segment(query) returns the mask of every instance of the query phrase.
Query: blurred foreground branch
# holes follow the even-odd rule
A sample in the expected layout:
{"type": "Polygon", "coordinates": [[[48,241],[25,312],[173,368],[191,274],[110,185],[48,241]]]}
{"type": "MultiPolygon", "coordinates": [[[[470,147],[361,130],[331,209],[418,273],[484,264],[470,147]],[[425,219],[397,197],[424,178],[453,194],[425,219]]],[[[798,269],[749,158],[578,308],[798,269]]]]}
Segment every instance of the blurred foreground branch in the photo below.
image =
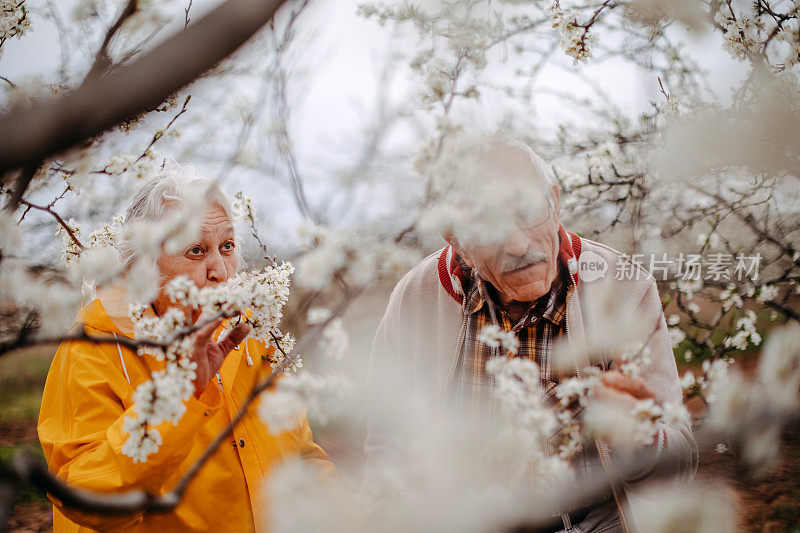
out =
{"type": "MultiPolygon", "coordinates": [[[[203,18],[165,41],[140,59],[116,69],[104,77],[90,76],[77,90],[64,96],[13,110],[0,117],[0,131],[16,133],[0,137],[0,173],[6,181],[8,171],[37,162],[73,146],[83,140],[100,134],[118,123],[155,106],[234,52],[271,18],[284,0],[228,0],[203,18]]],[[[18,184],[15,197],[20,198],[33,176],[18,184]]]]}

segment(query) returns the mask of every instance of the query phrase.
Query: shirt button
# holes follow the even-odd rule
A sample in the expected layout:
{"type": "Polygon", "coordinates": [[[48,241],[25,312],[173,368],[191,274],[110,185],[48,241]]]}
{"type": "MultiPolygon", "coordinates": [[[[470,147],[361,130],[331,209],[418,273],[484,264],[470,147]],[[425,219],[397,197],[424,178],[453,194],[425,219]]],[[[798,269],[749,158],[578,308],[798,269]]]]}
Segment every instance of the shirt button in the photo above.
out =
{"type": "Polygon", "coordinates": [[[245,446],[245,442],[243,438],[240,438],[239,441],[239,446],[243,448],[245,446]]]}

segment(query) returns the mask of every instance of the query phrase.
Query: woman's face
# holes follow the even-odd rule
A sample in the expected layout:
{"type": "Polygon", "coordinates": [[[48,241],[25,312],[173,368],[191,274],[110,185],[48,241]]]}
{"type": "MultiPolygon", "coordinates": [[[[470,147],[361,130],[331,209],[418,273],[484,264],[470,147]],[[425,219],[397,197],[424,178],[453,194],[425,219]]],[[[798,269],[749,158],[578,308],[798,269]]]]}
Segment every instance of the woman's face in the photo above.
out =
{"type": "MultiPolygon", "coordinates": [[[[166,283],[177,276],[183,275],[187,277],[199,288],[223,282],[236,273],[237,267],[237,257],[235,252],[234,229],[232,222],[222,207],[213,203],[208,209],[200,224],[200,233],[197,239],[177,253],[163,253],[157,262],[160,275],[162,288],[153,304],[154,311],[160,316],[169,307],[175,305],[165,293],[163,288],[166,283]]],[[[192,310],[191,315],[184,309],[194,322],[200,314],[200,310],[192,310]]]]}

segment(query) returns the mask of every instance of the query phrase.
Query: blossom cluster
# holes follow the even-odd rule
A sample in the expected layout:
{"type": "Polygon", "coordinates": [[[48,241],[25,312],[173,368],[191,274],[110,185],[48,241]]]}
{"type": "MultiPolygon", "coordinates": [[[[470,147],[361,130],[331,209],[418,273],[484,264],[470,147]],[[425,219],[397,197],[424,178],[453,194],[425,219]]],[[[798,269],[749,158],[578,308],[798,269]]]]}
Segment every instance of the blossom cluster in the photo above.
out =
{"type": "MultiPolygon", "coordinates": [[[[193,360],[192,326],[186,311],[200,311],[198,323],[225,317],[230,318],[229,329],[245,321],[252,326],[251,336],[275,347],[270,363],[275,368],[293,348],[294,340],[290,335],[281,333],[279,328],[283,307],[288,300],[293,267],[290,262],[274,267],[266,267],[263,271],[241,272],[221,284],[199,288],[185,276],[175,277],[164,286],[164,291],[176,305],[158,316],[147,313],[148,305],[131,305],[130,314],[135,327],[134,334],[136,339],[153,343],[167,343],[166,347],[158,345],[144,345],[137,350],[140,356],[149,355],[165,362],[165,369],[154,372],[150,380],[138,386],[134,396],[136,417],[130,417],[124,422],[129,434],[124,447],[124,453],[141,462],[159,446],[152,428],[165,421],[177,423],[185,410],[184,402],[192,396],[196,365],[193,360]]],[[[297,369],[302,363],[295,359],[289,367],[297,369]]]]}
{"type": "Polygon", "coordinates": [[[299,285],[312,290],[322,290],[331,285],[339,275],[348,284],[355,287],[362,287],[384,276],[396,278],[404,273],[419,260],[419,254],[417,250],[388,241],[371,239],[364,235],[358,235],[342,231],[336,231],[316,225],[302,225],[299,230],[299,237],[308,243],[309,248],[297,261],[297,273],[296,278],[299,285]]]}
{"type": "Polygon", "coordinates": [[[742,457],[758,470],[772,466],[778,459],[781,427],[784,421],[793,419],[800,404],[800,327],[795,322],[772,331],[763,348],[755,379],[749,379],[734,366],[733,360],[718,359],[713,361],[704,361],[702,367],[703,374],[697,377],[691,372],[686,372],[681,381],[685,391],[701,394],[709,406],[708,421],[710,425],[742,440],[742,457]]]}
{"type": "Polygon", "coordinates": [[[240,190],[233,196],[232,207],[235,221],[246,222],[250,224],[255,224],[257,211],[253,203],[253,199],[245,196],[240,190]]]}
{"type": "Polygon", "coordinates": [[[516,336],[513,332],[506,332],[498,324],[488,324],[482,328],[477,337],[477,340],[493,348],[497,348],[501,346],[508,352],[512,354],[516,354],[519,346],[519,342],[516,336]]]}
{"type": "Polygon", "coordinates": [[[559,427],[559,420],[563,421],[564,409],[551,409],[543,403],[544,392],[538,365],[529,359],[512,357],[495,357],[486,362],[486,373],[494,377],[495,385],[493,396],[499,404],[503,417],[506,423],[503,428],[503,437],[518,440],[522,455],[527,467],[537,474],[536,481],[544,485],[551,482],[562,483],[572,479],[573,473],[568,462],[568,453],[562,448],[555,454],[551,453],[549,439],[559,427]]]}
{"type": "Polygon", "coordinates": [[[397,24],[409,22],[415,26],[421,39],[432,38],[441,40],[446,46],[422,49],[411,59],[410,67],[421,76],[422,88],[419,98],[420,105],[428,110],[435,104],[441,104],[445,109],[454,97],[476,98],[480,95],[475,84],[459,89],[459,79],[469,66],[476,72],[483,70],[487,63],[486,53],[494,37],[502,33],[503,25],[500,17],[478,17],[469,4],[441,2],[438,12],[429,12],[414,4],[405,2],[394,8],[383,5],[361,4],[358,13],[366,18],[375,17],[381,25],[391,20],[397,24]]]}
{"type": "Polygon", "coordinates": [[[325,424],[332,418],[345,413],[353,396],[354,388],[352,381],[340,374],[336,373],[321,375],[305,372],[281,377],[275,388],[262,396],[258,408],[259,415],[266,424],[270,433],[277,434],[295,429],[301,422],[307,408],[319,423],[325,424]]]}
{"type": "Polygon", "coordinates": [[[750,344],[759,345],[762,339],[756,328],[756,315],[754,311],[746,309],[740,317],[736,321],[735,332],[732,337],[726,337],[723,344],[727,347],[734,347],[739,350],[745,350],[750,344]]]}
{"type": "MultiPolygon", "coordinates": [[[[623,449],[633,444],[648,445],[653,443],[662,425],[676,425],[688,423],[690,415],[682,403],[657,404],[653,399],[640,400],[627,412],[614,405],[591,401],[593,391],[601,382],[601,371],[596,367],[585,367],[577,376],[560,381],[549,393],[558,401],[548,408],[543,400],[545,396],[538,366],[530,359],[498,357],[488,361],[486,371],[495,378],[495,395],[504,411],[519,428],[528,428],[531,442],[542,447],[543,438],[549,443],[556,456],[567,461],[594,436],[598,436],[623,449]]],[[[629,377],[639,377],[649,361],[647,346],[631,345],[618,356],[620,372],[629,377]]]]}
{"type": "MultiPolygon", "coordinates": [[[[30,26],[30,19],[25,0],[0,0],[0,47],[7,40],[14,37],[21,38],[30,26]]],[[[2,53],[2,48],[0,48],[0,57],[2,53]]]]}
{"type": "Polygon", "coordinates": [[[749,54],[757,53],[761,46],[761,39],[759,34],[760,26],[760,21],[745,17],[741,15],[737,18],[732,12],[730,16],[723,14],[722,7],[715,14],[714,19],[717,24],[722,28],[724,40],[724,48],[735,58],[741,60],[745,60],[749,54]]]}
{"type": "Polygon", "coordinates": [[[564,9],[556,2],[546,9],[548,14],[552,19],[552,26],[560,33],[560,40],[559,44],[565,53],[574,59],[575,64],[581,61],[586,61],[592,57],[591,47],[597,42],[597,37],[594,33],[590,33],[589,28],[579,24],[577,20],[578,12],[573,9],[564,9]]]}
{"type": "Polygon", "coordinates": [[[113,177],[130,176],[138,180],[144,179],[146,177],[152,175],[154,169],[155,169],[158,158],[153,150],[150,149],[140,156],[129,154],[121,154],[112,156],[100,172],[107,174],[113,177]]]}

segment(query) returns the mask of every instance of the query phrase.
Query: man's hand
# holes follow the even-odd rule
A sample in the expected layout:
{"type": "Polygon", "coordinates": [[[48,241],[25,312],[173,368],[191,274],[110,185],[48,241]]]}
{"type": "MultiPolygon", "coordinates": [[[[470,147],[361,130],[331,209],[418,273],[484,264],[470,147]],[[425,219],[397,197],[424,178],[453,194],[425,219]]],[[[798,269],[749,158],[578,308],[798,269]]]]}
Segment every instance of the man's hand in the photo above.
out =
{"type": "Polygon", "coordinates": [[[219,320],[208,324],[197,330],[192,336],[193,350],[192,359],[197,365],[195,371],[196,377],[193,382],[195,389],[194,394],[197,398],[203,393],[212,377],[218,372],[230,351],[238,344],[243,341],[252,329],[248,324],[241,324],[237,326],[219,343],[214,343],[211,339],[213,334],[223,320],[219,320]]]}
{"type": "Polygon", "coordinates": [[[654,398],[654,393],[647,385],[644,381],[638,378],[627,376],[616,370],[611,370],[603,373],[601,377],[602,383],[595,388],[594,393],[594,398],[600,401],[620,403],[631,409],[633,408],[638,401],[654,398]]]}
{"type": "MultiPolygon", "coordinates": [[[[616,370],[609,370],[601,375],[601,383],[594,388],[592,399],[613,409],[619,409],[625,412],[630,412],[640,400],[654,399],[654,393],[643,380],[623,374],[616,370]]],[[[626,438],[622,441],[615,442],[617,447],[627,448],[631,451],[630,447],[637,448],[642,444],[634,444],[626,438]]]]}

